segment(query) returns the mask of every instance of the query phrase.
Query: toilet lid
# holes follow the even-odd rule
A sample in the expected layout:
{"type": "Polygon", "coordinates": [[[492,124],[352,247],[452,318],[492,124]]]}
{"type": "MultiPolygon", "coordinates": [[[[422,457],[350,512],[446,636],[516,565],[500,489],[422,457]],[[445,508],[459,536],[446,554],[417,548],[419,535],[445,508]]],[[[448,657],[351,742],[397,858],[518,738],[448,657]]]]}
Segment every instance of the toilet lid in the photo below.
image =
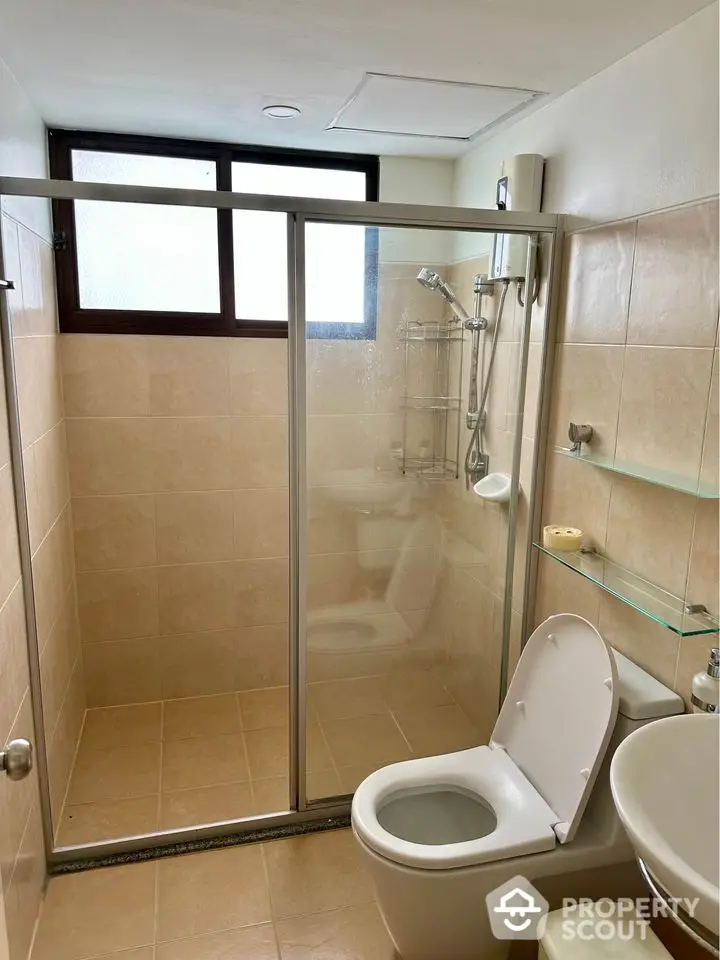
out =
{"type": "Polygon", "coordinates": [[[491,747],[503,748],[559,818],[553,829],[561,843],[571,840],[575,833],[611,736],[617,714],[619,695],[616,664],[610,647],[595,628],[581,617],[571,614],[559,614],[548,619],[533,632],[522,653],[492,734],[491,747]]]}

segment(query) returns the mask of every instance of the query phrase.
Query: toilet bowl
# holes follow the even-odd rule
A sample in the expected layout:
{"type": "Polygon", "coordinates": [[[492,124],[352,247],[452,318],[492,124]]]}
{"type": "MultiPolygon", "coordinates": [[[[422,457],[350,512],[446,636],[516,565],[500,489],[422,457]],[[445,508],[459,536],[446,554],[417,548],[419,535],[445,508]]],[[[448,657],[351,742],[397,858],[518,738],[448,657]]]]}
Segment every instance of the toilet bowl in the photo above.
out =
{"type": "MultiPolygon", "coordinates": [[[[564,613],[550,618],[533,633],[524,649],[488,744],[451,754],[397,763],[372,773],[356,790],[352,807],[352,828],[374,881],[380,909],[393,942],[403,960],[499,960],[508,954],[509,942],[493,938],[485,903],[486,895],[516,874],[531,878],[593,865],[588,858],[570,868],[573,858],[564,856],[575,836],[615,727],[622,691],[641,721],[683,710],[681,699],[621,657],[623,683],[618,683],[618,658],[593,626],[579,617],[564,613]],[[641,674],[649,683],[648,691],[638,679],[641,674]]],[[[593,848],[609,856],[615,842],[621,843],[624,859],[629,856],[621,831],[614,832],[615,821],[605,811],[593,848]]],[[[582,843],[573,851],[582,854],[582,843]]]]}

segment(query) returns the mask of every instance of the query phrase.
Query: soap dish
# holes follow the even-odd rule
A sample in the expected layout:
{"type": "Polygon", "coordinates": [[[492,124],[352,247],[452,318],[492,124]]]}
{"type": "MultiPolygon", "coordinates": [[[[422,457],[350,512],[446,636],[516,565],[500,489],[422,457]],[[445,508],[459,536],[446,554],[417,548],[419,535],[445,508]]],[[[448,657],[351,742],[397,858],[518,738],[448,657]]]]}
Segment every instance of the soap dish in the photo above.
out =
{"type": "Polygon", "coordinates": [[[506,502],[510,500],[512,479],[510,475],[502,473],[491,473],[475,483],[473,489],[476,494],[483,499],[495,502],[506,502]]]}

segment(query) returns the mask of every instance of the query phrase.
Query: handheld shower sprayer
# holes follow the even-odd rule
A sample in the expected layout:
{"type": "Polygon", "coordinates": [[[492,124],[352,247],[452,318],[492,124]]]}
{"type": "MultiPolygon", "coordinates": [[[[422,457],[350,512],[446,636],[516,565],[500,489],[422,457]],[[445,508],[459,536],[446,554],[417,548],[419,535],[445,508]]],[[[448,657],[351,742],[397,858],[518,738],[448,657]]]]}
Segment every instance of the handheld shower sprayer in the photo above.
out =
{"type": "Polygon", "coordinates": [[[436,272],[424,267],[419,272],[416,279],[423,286],[427,289],[433,291],[437,291],[449,304],[457,319],[464,323],[471,318],[460,302],[452,287],[436,272]]]}

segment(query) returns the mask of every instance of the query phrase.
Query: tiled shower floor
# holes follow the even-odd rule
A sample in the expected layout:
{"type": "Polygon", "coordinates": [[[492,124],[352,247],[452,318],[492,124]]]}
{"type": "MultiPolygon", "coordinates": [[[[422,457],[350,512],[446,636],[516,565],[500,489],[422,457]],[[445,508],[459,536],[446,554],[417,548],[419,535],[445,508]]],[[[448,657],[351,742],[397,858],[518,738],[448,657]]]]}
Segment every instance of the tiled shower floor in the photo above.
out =
{"type": "MultiPolygon", "coordinates": [[[[91,842],[278,811],[287,809],[288,722],[286,686],[239,693],[89,710],[56,837],[59,845],[91,842]]],[[[308,795],[312,799],[351,792],[373,769],[400,760],[463,749],[481,743],[479,733],[431,671],[405,671],[389,676],[311,683],[308,687],[308,795]]]]}

